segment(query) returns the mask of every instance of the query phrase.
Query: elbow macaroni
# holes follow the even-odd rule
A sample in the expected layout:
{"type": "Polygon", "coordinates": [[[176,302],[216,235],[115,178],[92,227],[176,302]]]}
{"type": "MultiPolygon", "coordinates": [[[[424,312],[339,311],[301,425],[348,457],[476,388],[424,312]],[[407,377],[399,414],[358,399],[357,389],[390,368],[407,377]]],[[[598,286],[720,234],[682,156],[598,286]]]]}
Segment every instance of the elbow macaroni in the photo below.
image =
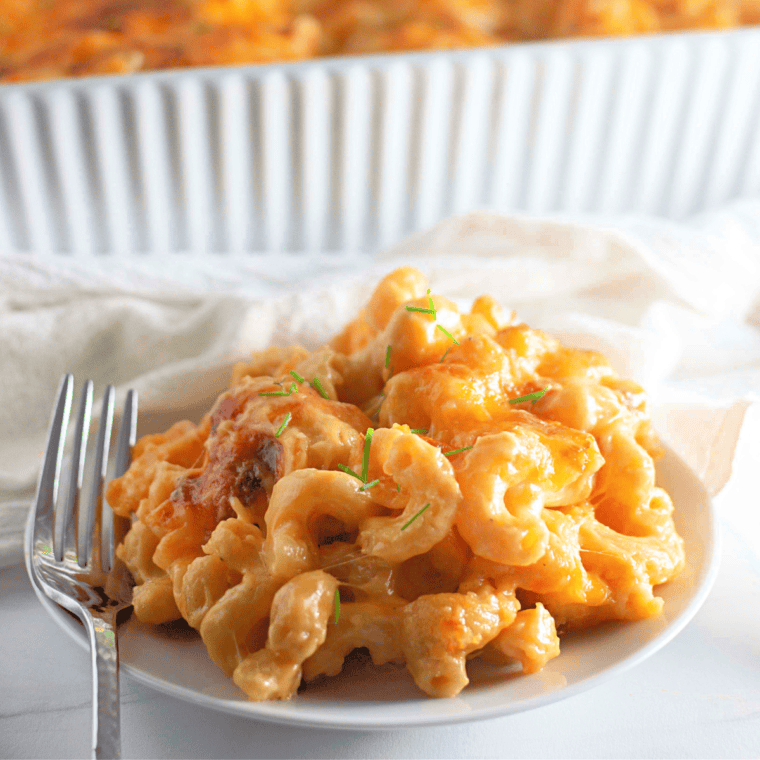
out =
{"type": "Polygon", "coordinates": [[[453,696],[468,684],[466,660],[477,656],[496,663],[518,662],[525,673],[534,673],[559,654],[558,632],[611,620],[633,620],[659,614],[663,606],[653,587],[674,578],[684,566],[683,542],[674,529],[671,498],[655,485],[653,458],[659,454],[645,395],[635,383],[619,379],[602,355],[571,349],[503,314],[492,299],[482,296],[466,314],[441,296],[428,296],[423,276],[405,267],[385,277],[362,312],[330,344],[313,353],[299,347],[267,349],[235,367],[232,385],[197,426],[186,421],[137,442],[129,471],[109,485],[107,498],[119,516],[132,517],[132,527],[117,552],[135,577],[134,608],[140,620],[158,624],[181,618],[198,631],[211,657],[252,700],[288,699],[304,681],[338,674],[351,650],[366,646],[374,662],[404,664],[419,687],[430,696],[453,696]],[[546,387],[548,391],[535,402],[508,402],[546,387]],[[364,445],[370,427],[376,427],[370,446],[364,445]],[[308,382],[319,377],[324,394],[308,382]]]}

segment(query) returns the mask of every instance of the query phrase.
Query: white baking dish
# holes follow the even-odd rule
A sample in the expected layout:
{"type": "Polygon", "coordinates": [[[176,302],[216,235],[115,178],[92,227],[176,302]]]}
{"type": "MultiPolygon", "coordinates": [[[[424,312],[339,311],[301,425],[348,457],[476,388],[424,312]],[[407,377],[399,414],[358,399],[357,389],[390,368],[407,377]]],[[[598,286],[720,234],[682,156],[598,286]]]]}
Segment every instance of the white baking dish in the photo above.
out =
{"type": "Polygon", "coordinates": [[[534,212],[644,212],[679,218],[732,198],[760,193],[760,28],[724,32],[694,33],[614,40],[551,42],[469,51],[326,59],[295,64],[191,70],[0,87],[0,250],[75,254],[255,251],[372,251],[454,213],[480,208],[534,212]]]}

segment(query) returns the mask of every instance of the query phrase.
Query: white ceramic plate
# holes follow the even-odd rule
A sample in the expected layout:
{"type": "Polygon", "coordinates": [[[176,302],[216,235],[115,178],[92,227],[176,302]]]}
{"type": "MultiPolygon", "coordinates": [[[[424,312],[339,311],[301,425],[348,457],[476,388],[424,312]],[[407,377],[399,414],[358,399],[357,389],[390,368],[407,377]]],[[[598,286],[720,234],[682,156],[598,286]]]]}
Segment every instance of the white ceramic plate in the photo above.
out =
{"type": "MultiPolygon", "coordinates": [[[[717,574],[719,554],[718,524],[710,498],[701,482],[670,449],[657,465],[658,481],[671,495],[676,507],[676,527],[685,540],[687,565],[680,577],[657,590],[666,602],[663,616],[631,623],[611,623],[562,637],[562,653],[537,674],[525,676],[511,668],[495,668],[474,662],[469,664],[470,685],[454,699],[430,699],[421,694],[403,667],[390,666],[379,667],[352,661],[340,676],[322,683],[309,685],[290,702],[249,703],[226,675],[211,662],[200,639],[193,634],[169,634],[132,618],[120,628],[121,668],[131,677],[171,696],[206,707],[256,719],[300,725],[348,729],[381,729],[454,723],[494,717],[527,710],[571,696],[599,684],[643,661],[673,639],[695,615],[707,596],[717,574]]],[[[87,647],[83,627],[34,588],[51,617],[82,646],[87,647]]]]}

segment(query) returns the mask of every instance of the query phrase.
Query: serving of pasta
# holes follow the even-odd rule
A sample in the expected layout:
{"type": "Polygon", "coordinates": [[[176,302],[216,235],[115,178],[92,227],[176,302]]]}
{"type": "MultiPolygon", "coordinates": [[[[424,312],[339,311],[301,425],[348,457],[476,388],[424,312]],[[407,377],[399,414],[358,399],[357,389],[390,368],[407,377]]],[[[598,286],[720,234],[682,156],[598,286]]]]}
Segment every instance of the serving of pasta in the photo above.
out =
{"type": "Polygon", "coordinates": [[[384,277],[359,315],[325,346],[313,352],[298,346],[269,348],[234,366],[231,385],[197,425],[186,421],[138,440],[129,470],[108,486],[107,499],[116,513],[133,521],[117,553],[134,575],[134,611],[140,621],[159,625],[181,619],[198,632],[211,658],[252,701],[290,699],[304,683],[339,674],[352,651],[366,649],[374,664],[403,664],[421,691],[433,697],[454,697],[468,684],[467,662],[473,657],[533,674],[561,652],[559,634],[609,621],[633,621],[661,614],[663,603],[653,588],[674,578],[684,568],[684,543],[674,528],[672,499],[655,482],[654,460],[659,453],[645,393],[636,383],[619,378],[602,354],[570,348],[505,314],[490,296],[479,297],[467,313],[429,289],[422,273],[407,266],[384,277]]]}

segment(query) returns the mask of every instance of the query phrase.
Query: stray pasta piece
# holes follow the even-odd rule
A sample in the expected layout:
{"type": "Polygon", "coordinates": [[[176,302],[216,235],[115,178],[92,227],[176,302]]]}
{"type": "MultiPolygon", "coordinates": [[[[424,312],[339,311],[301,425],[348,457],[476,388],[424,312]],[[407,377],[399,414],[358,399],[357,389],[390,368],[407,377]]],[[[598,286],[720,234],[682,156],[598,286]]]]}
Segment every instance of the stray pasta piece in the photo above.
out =
{"type": "Polygon", "coordinates": [[[421,273],[404,267],[384,278],[361,313],[326,346],[312,352],[298,346],[267,349],[236,365],[231,385],[197,426],[186,421],[137,442],[129,470],[108,486],[107,498],[119,515],[132,517],[132,526],[117,551],[135,578],[134,609],[139,620],[158,624],[181,618],[198,631],[212,660],[253,700],[288,699],[314,678],[337,676],[351,651],[366,648],[374,664],[402,664],[422,691],[433,697],[453,697],[468,684],[467,661],[478,656],[495,665],[519,664],[525,674],[535,673],[560,654],[559,633],[611,620],[630,621],[661,614],[663,603],[654,588],[675,578],[684,566],[684,548],[673,522],[673,505],[667,493],[655,485],[654,459],[659,453],[645,394],[635,383],[618,377],[603,355],[563,347],[555,338],[506,318],[491,297],[478,298],[468,313],[429,289],[421,273]]]}
{"type": "Polygon", "coordinates": [[[506,663],[515,660],[520,662],[524,673],[529,674],[541,670],[549,660],[559,655],[560,648],[554,620],[544,606],[539,602],[535,607],[518,612],[512,624],[507,627],[495,638],[488,645],[491,650],[498,653],[506,663]]]}

